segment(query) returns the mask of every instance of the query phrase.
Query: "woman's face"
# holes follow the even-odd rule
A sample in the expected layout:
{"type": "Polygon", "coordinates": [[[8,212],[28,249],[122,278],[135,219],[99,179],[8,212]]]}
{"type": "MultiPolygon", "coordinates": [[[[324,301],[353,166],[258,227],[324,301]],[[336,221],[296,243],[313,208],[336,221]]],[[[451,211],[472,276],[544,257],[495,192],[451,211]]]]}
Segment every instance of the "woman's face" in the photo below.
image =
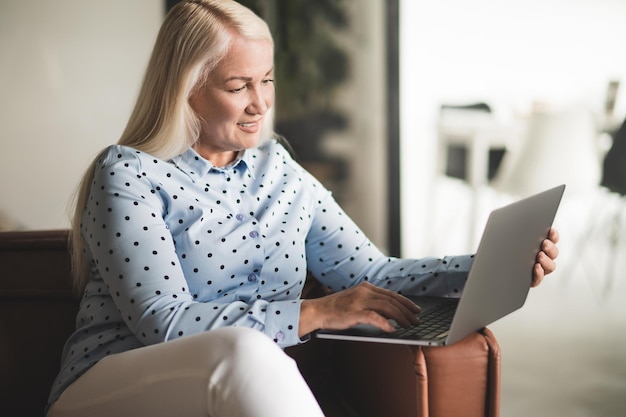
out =
{"type": "Polygon", "coordinates": [[[270,42],[263,40],[251,40],[235,35],[225,56],[209,75],[204,85],[192,94],[189,101],[192,108],[202,120],[200,137],[195,147],[197,152],[217,166],[223,166],[234,160],[238,151],[256,146],[259,141],[265,116],[273,104],[275,99],[273,64],[273,49],[270,42]]]}

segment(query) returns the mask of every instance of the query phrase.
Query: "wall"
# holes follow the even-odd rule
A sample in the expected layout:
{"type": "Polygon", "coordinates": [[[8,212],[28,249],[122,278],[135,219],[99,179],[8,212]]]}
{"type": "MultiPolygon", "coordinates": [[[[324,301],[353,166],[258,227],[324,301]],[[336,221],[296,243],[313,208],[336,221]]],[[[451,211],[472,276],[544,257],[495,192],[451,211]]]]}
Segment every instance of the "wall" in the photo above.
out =
{"type": "Polygon", "coordinates": [[[163,14],[163,0],[115,0],[98,2],[77,0],[45,1],[1,0],[0,5],[0,111],[0,215],[15,227],[36,228],[59,228],[68,226],[67,206],[78,181],[89,160],[103,147],[117,140],[126,122],[163,14]]]}
{"type": "Polygon", "coordinates": [[[558,105],[577,102],[596,109],[601,109],[609,80],[622,80],[616,113],[623,118],[626,113],[626,56],[623,52],[626,33],[623,18],[626,14],[626,2],[619,0],[474,0],[470,2],[459,0],[442,0],[435,2],[400,0],[401,112],[401,149],[403,254],[407,256],[423,255],[428,243],[429,201],[433,192],[436,137],[435,124],[440,103],[469,103],[484,100],[492,105],[501,120],[527,115],[536,101],[558,105]]]}

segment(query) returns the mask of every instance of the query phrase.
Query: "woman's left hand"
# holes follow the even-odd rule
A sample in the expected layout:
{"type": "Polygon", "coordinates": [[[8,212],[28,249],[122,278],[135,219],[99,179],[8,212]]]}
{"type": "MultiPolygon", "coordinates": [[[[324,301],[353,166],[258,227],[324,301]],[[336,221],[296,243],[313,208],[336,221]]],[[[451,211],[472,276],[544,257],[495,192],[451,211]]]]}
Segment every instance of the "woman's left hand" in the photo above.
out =
{"type": "Polygon", "coordinates": [[[542,243],[541,249],[537,256],[537,262],[534,267],[533,272],[533,279],[530,287],[536,287],[541,283],[545,276],[553,272],[556,268],[556,264],[555,260],[559,254],[559,250],[557,244],[559,240],[559,234],[557,230],[553,228],[551,228],[547,238],[542,243]]]}

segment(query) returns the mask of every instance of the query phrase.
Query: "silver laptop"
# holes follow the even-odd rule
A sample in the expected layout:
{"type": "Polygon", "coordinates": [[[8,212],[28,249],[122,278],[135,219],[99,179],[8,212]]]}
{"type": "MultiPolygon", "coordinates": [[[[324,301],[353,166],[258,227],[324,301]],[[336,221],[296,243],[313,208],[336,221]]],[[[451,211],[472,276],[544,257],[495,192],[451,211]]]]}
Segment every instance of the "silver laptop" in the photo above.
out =
{"type": "Polygon", "coordinates": [[[409,297],[423,309],[419,315],[421,323],[410,329],[400,329],[390,334],[370,325],[358,325],[342,331],[322,330],[315,333],[317,338],[419,345],[449,345],[522,307],[527,297],[532,278],[532,272],[541,243],[546,238],[554,219],[566,185],[561,185],[492,211],[488,219],[465,286],[460,298],[428,297],[409,297]]]}

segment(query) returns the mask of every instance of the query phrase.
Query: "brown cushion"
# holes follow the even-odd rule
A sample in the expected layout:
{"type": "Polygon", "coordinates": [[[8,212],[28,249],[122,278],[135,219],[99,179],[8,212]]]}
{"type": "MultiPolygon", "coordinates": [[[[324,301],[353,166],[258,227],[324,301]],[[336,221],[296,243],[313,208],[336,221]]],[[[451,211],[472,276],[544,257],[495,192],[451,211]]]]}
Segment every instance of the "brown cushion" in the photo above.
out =
{"type": "Polygon", "coordinates": [[[69,256],[66,243],[67,233],[62,231],[47,232],[10,232],[0,233],[0,387],[0,409],[5,416],[42,416],[52,382],[59,370],[62,349],[66,339],[73,330],[79,301],[71,289],[69,256]]]}

